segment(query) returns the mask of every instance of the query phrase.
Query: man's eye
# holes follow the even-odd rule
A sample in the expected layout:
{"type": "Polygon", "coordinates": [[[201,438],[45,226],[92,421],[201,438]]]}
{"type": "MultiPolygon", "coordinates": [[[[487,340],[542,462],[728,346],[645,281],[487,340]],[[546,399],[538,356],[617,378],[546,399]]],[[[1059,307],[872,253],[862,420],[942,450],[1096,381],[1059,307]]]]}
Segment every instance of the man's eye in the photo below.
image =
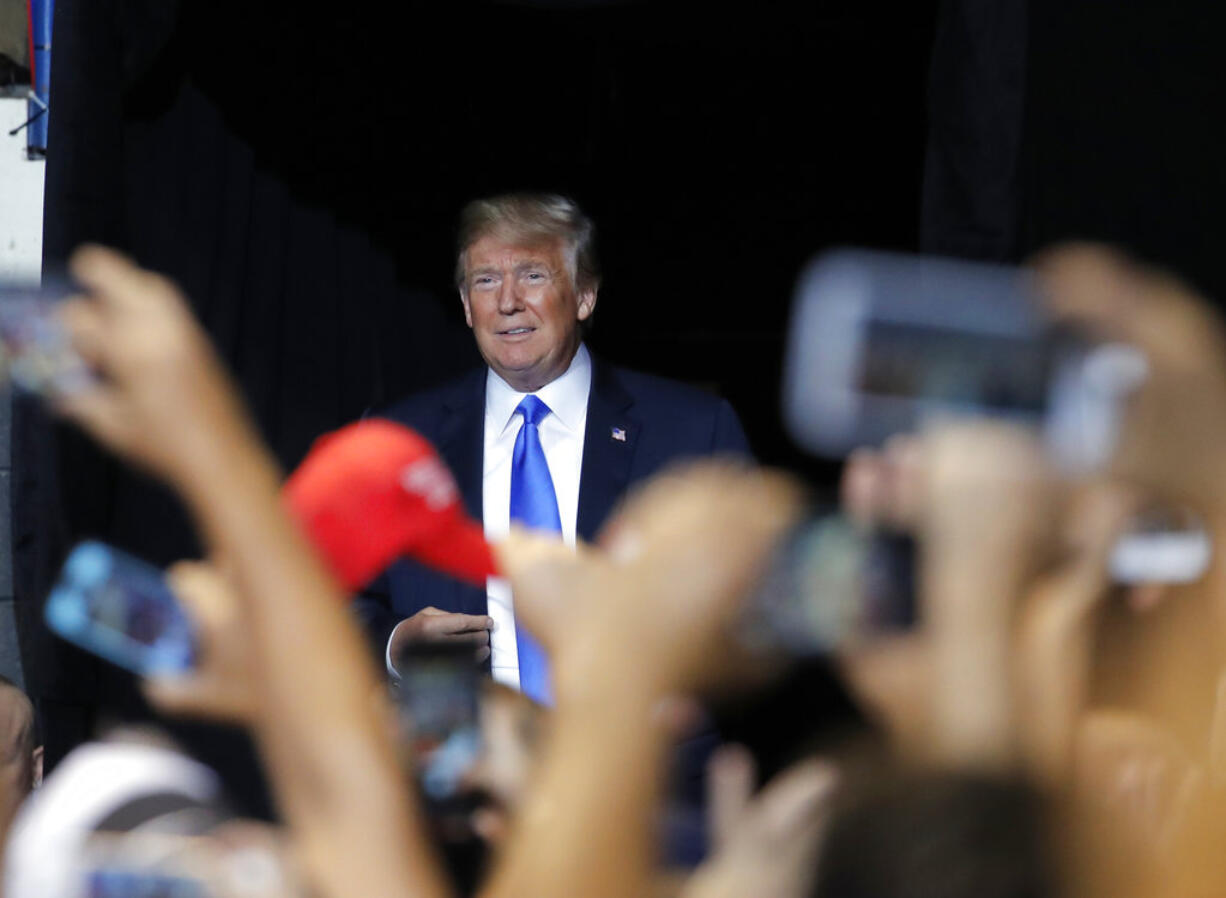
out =
{"type": "Polygon", "coordinates": [[[539,282],[545,280],[546,276],[545,273],[537,271],[527,272],[525,276],[528,281],[539,282]]]}

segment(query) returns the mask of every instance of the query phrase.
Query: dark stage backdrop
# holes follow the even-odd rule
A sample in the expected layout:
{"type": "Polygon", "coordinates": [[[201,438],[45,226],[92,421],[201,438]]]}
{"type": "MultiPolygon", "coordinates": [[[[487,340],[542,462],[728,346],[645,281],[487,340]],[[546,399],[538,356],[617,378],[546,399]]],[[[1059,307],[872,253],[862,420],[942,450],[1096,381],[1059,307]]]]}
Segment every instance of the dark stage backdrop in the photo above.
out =
{"type": "MultiPolygon", "coordinates": [[[[779,364],[789,296],[797,268],[818,249],[844,242],[1014,261],[1052,241],[1074,237],[1112,240],[1176,268],[1218,296],[1226,295],[1226,275],[1218,261],[1226,194],[1220,41],[1226,9],[1215,0],[954,0],[915,2],[714,4],[665,0],[338,4],[315,16],[285,0],[58,0],[46,204],[46,263],[52,269],[83,239],[114,244],[180,281],[239,379],[268,441],[286,466],[296,463],[315,436],[388,399],[438,380],[475,361],[450,284],[452,222],[461,203],[475,195],[516,187],[573,193],[598,219],[607,274],[591,342],[610,359],[719,389],[740,411],[758,455],[829,481],[834,468],[805,460],[781,433],[777,411],[779,364]]],[[[68,544],[83,535],[97,535],[163,564],[196,550],[176,502],[24,404],[16,408],[13,466],[15,588],[27,681],[46,717],[50,759],[90,732],[100,709],[121,716],[144,714],[128,680],[51,640],[38,623],[42,597],[68,544]]],[[[232,744],[211,737],[204,750],[225,755],[232,744]]]]}
{"type": "MultiPolygon", "coordinates": [[[[317,16],[286,0],[59,0],[46,208],[46,263],[52,269],[82,240],[105,241],[179,281],[233,369],[271,446],[287,467],[297,462],[315,436],[359,415],[364,408],[437,381],[476,361],[451,285],[453,220],[462,202],[474,196],[518,187],[569,192],[591,211],[601,228],[606,277],[591,343],[611,360],[718,389],[738,407],[760,457],[830,475],[795,451],[779,429],[777,392],[783,331],[794,276],[807,257],[831,243],[915,247],[925,128],[925,90],[936,3],[769,3],[723,9],[697,2],[547,3],[447,2],[338,4],[317,16]]],[[[17,407],[14,496],[17,594],[27,681],[45,715],[51,760],[89,733],[100,713],[135,717],[145,713],[128,679],[50,639],[38,621],[42,597],[68,544],[85,535],[99,536],[161,564],[197,550],[176,501],[23,404],[17,407]]],[[[208,737],[206,761],[239,749],[235,743],[208,737]]]]}

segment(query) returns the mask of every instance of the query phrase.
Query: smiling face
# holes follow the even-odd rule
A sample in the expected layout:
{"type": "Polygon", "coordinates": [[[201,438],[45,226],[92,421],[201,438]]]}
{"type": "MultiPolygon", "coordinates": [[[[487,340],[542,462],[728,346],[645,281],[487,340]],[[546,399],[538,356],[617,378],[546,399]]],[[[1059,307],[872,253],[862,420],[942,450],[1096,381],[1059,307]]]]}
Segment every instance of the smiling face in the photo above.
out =
{"type": "Polygon", "coordinates": [[[526,245],[493,235],[484,237],[469,246],[465,255],[465,278],[460,290],[467,323],[473,329],[480,353],[491,368],[518,392],[534,392],[565,373],[580,343],[580,323],[591,315],[596,301],[595,289],[576,291],[563,240],[558,237],[526,245]]]}

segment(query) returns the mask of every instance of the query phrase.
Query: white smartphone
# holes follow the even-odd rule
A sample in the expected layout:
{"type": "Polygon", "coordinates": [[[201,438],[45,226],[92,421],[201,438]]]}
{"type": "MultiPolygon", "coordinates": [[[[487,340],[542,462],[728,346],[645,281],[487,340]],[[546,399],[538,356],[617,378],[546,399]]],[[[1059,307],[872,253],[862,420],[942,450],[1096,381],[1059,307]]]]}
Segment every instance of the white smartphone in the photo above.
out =
{"type": "MultiPolygon", "coordinates": [[[[1124,399],[1144,381],[1148,367],[1142,352],[1128,345],[1096,342],[1049,325],[1032,276],[1022,269],[939,258],[842,249],[819,257],[804,270],[798,283],[789,335],[783,392],[784,417],[794,440],[815,454],[841,458],[857,447],[879,445],[891,435],[916,431],[931,419],[950,416],[995,417],[1019,421],[1039,429],[1055,465],[1068,474],[1084,474],[1104,465],[1115,449],[1124,399]]],[[[1183,583],[1198,579],[1208,567],[1213,548],[1205,528],[1187,515],[1166,509],[1144,516],[1119,540],[1109,561],[1113,578],[1120,583],[1183,583]]]]}
{"type": "Polygon", "coordinates": [[[917,430],[932,417],[956,415],[1004,417],[1040,427],[1058,465],[1078,473],[1102,465],[1114,448],[1121,399],[1144,378],[1145,360],[1139,351],[1116,344],[1093,344],[1046,322],[1031,276],[1022,269],[929,257],[845,250],[822,255],[804,271],[798,284],[790,330],[784,385],[784,414],[791,433],[804,447],[820,455],[842,457],[856,447],[877,445],[893,434],[917,430]]]}

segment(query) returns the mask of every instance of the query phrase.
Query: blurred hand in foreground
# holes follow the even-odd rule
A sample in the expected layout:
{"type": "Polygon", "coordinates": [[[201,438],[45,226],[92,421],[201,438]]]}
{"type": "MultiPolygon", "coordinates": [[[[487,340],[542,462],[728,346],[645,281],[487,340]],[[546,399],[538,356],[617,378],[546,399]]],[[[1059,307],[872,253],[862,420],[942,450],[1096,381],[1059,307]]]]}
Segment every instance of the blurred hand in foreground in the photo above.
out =
{"type": "Polygon", "coordinates": [[[751,895],[761,898],[807,898],[816,880],[822,840],[830,817],[838,778],[834,765],[814,759],[800,762],[774,778],[757,796],[753,795],[754,769],[752,758],[741,746],[725,746],[714,754],[708,766],[708,808],[714,852],[694,873],[681,892],[682,898],[736,898],[751,895]]]}
{"type": "Polygon", "coordinates": [[[251,684],[253,675],[248,632],[243,625],[238,597],[226,576],[211,564],[196,562],[180,562],[167,570],[167,581],[193,623],[197,642],[197,660],[194,669],[183,674],[153,678],[145,681],[143,689],[149,701],[164,712],[219,719],[249,725],[257,707],[251,684]]]}
{"type": "Polygon", "coordinates": [[[955,423],[930,430],[922,436],[923,496],[917,517],[920,554],[920,618],[930,657],[930,716],[926,750],[931,760],[941,764],[996,770],[1008,768],[1017,761],[1018,742],[1012,647],[1016,609],[1025,587],[1052,555],[1058,492],[1036,437],[1025,429],[995,421],[955,423]]]}
{"type": "Polygon", "coordinates": [[[1147,378],[1131,398],[1111,470],[1128,482],[1156,490],[1160,497],[1203,510],[1226,510],[1226,329],[1207,303],[1172,275],[1140,265],[1103,246],[1071,245],[1045,253],[1036,264],[1055,319],[1081,327],[1097,338],[1128,343],[1144,352],[1147,362],[1147,378]]]}
{"type": "Polygon", "coordinates": [[[552,639],[552,667],[557,705],[537,784],[511,830],[503,856],[482,895],[492,898],[529,894],[547,898],[582,894],[591,898],[640,898],[657,884],[658,857],[653,835],[667,749],[674,735],[659,714],[663,699],[694,694],[743,671],[733,646],[736,615],[776,545],[801,512],[801,491],[789,477],[731,462],[706,461],[661,474],[633,494],[602,533],[598,548],[577,553],[516,530],[496,550],[501,568],[509,577],[523,621],[538,632],[557,633],[558,609],[567,609],[564,637],[552,639]]]}
{"type": "Polygon", "coordinates": [[[555,641],[553,662],[560,704],[566,694],[609,679],[630,680],[659,695],[696,691],[719,679],[738,656],[732,640],[736,613],[778,541],[801,514],[801,493],[794,481],[784,475],[729,462],[706,461],[661,474],[631,496],[600,537],[600,550],[577,554],[517,530],[497,548],[501,567],[507,573],[528,627],[549,633],[551,612],[577,601],[582,613],[572,613],[566,639],[555,641]],[[634,664],[625,664],[626,652],[632,648],[634,664]]]}

